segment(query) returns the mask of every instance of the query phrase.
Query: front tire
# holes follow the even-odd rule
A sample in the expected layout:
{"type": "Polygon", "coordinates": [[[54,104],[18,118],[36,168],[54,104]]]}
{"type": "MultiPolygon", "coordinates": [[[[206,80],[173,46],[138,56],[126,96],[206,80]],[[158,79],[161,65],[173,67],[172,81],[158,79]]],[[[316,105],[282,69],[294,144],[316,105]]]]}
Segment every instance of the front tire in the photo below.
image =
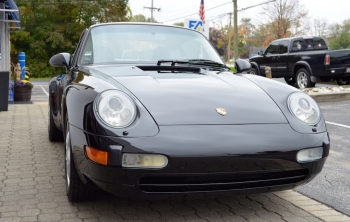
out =
{"type": "Polygon", "coordinates": [[[284,79],[287,84],[293,86],[294,86],[296,82],[294,77],[292,78],[285,77],[284,79]]]}
{"type": "Polygon", "coordinates": [[[98,189],[96,186],[88,184],[89,183],[84,184],[80,179],[77,170],[75,166],[74,159],[71,147],[70,133],[68,121],[68,117],[66,120],[66,126],[65,149],[65,169],[66,187],[66,191],[68,199],[73,202],[90,200],[95,198],[97,193],[98,189]]]}
{"type": "Polygon", "coordinates": [[[300,89],[308,88],[310,87],[314,87],[315,85],[315,83],[311,82],[310,75],[310,73],[304,68],[300,69],[299,69],[296,75],[296,87],[300,89]]]}
{"type": "Polygon", "coordinates": [[[58,142],[64,141],[63,132],[59,130],[56,126],[54,122],[53,116],[51,110],[50,104],[49,103],[48,112],[48,130],[49,140],[52,142],[58,142]]]}
{"type": "Polygon", "coordinates": [[[254,67],[252,67],[250,73],[251,74],[260,76],[259,75],[259,74],[256,68],[254,67]]]}

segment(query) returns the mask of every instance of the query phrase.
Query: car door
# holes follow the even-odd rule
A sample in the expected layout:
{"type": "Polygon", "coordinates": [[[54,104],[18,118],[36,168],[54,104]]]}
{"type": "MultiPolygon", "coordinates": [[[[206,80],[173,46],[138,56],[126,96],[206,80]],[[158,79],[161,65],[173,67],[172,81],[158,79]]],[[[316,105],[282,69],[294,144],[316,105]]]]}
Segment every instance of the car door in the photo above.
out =
{"type": "Polygon", "coordinates": [[[288,51],[289,41],[287,40],[282,40],[279,45],[278,54],[275,59],[275,67],[276,65],[274,72],[272,72],[273,77],[287,77],[288,75],[288,51]]]}
{"type": "Polygon", "coordinates": [[[262,75],[266,75],[265,73],[265,69],[267,66],[271,67],[272,76],[276,69],[276,58],[278,54],[278,49],[280,41],[275,41],[274,43],[273,41],[265,51],[262,58],[260,60],[259,67],[262,75]]]}
{"type": "MultiPolygon", "coordinates": [[[[58,84],[59,82],[58,88],[58,92],[57,94],[59,103],[59,107],[58,112],[61,117],[62,113],[61,107],[62,101],[62,96],[63,98],[65,92],[64,91],[67,85],[75,78],[74,76],[76,72],[74,69],[74,68],[76,65],[80,50],[84,41],[83,41],[86,35],[87,31],[87,29],[85,29],[82,33],[79,40],[78,44],[74,53],[71,58],[70,64],[69,65],[70,67],[65,74],[62,74],[62,75],[58,77],[58,84]]],[[[63,123],[64,119],[62,122],[63,123]]]]}

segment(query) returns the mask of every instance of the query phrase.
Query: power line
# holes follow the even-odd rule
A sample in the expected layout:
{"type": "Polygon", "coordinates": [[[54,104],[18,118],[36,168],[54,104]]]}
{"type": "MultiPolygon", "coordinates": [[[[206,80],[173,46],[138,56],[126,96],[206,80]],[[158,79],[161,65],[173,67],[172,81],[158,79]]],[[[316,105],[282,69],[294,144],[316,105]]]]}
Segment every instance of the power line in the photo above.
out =
{"type": "MultiPolygon", "coordinates": [[[[194,5],[187,6],[185,11],[184,11],[183,10],[185,9],[172,10],[171,12],[167,12],[167,16],[166,14],[165,18],[161,16],[160,20],[161,19],[164,19],[170,17],[171,17],[175,16],[171,14],[175,14],[177,15],[187,13],[194,10],[196,9],[194,8],[198,8],[199,4],[194,4],[196,5],[192,4],[194,5]],[[183,11],[182,13],[181,11],[182,11],[183,11]]],[[[217,0],[211,0],[213,1],[208,1],[206,2],[206,6],[210,3],[211,3],[217,0]]],[[[167,5],[167,8],[171,8],[172,5],[167,5]]],[[[174,3],[173,5],[175,5],[174,3]]]]}
{"type": "MultiPolygon", "coordinates": [[[[198,14],[199,13],[195,13],[188,15],[184,16],[169,20],[165,21],[159,21],[162,22],[167,22],[172,21],[183,18],[194,15],[198,14]]],[[[208,11],[212,9],[214,9],[227,4],[231,3],[233,2],[229,2],[222,4],[205,10],[208,11]]]]}
{"type": "MultiPolygon", "coordinates": [[[[73,1],[69,0],[63,1],[36,1],[16,0],[16,4],[18,5],[31,4],[40,4],[44,5],[53,4],[69,4],[86,3],[95,3],[108,2],[112,2],[109,0],[89,0],[79,0],[73,1]]],[[[117,1],[113,1],[116,3],[117,3],[117,1]]]]}

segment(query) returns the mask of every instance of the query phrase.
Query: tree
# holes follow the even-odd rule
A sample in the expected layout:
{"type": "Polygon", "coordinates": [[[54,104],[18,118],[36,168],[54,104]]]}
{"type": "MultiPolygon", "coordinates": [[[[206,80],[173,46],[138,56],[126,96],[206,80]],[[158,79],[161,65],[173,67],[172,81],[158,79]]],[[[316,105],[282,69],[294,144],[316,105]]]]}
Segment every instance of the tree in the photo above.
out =
{"type": "Polygon", "coordinates": [[[176,23],[172,24],[176,26],[184,27],[184,22],[178,22],[176,23]]]}
{"type": "Polygon", "coordinates": [[[328,40],[329,44],[328,45],[330,49],[345,49],[350,48],[350,39],[349,35],[350,31],[350,19],[348,19],[342,22],[342,24],[335,24],[330,27],[330,34],[328,40]]]}
{"type": "Polygon", "coordinates": [[[260,15],[265,24],[264,28],[270,29],[269,33],[272,35],[273,39],[277,39],[282,38],[293,36],[301,35],[305,32],[302,28],[303,24],[303,21],[307,18],[308,12],[306,9],[299,4],[299,0],[276,0],[276,1],[267,5],[263,6],[263,10],[260,15]]]}
{"type": "Polygon", "coordinates": [[[219,29],[215,27],[210,27],[209,32],[209,40],[219,54],[221,56],[225,55],[226,52],[225,47],[224,36],[223,32],[219,29]]]}
{"type": "Polygon", "coordinates": [[[27,0],[16,0],[21,12],[21,22],[22,30],[15,31],[11,32],[11,54],[12,62],[16,62],[18,52],[23,50],[26,54],[27,62],[32,77],[38,77],[51,76],[62,72],[62,69],[56,69],[48,64],[50,57],[57,53],[64,52],[73,53],[82,31],[86,28],[96,23],[107,22],[129,21],[129,16],[131,13],[128,6],[128,0],[116,0],[86,1],[79,0],[65,1],[55,0],[55,4],[48,0],[35,1],[27,0]]]}
{"type": "Polygon", "coordinates": [[[239,45],[243,45],[244,46],[239,48],[240,54],[243,57],[249,57],[250,51],[250,49],[253,45],[254,44],[253,35],[255,27],[251,22],[251,19],[249,18],[242,18],[241,20],[241,24],[238,28],[238,35],[239,45]]]}
{"type": "MultiPolygon", "coordinates": [[[[130,20],[132,22],[151,22],[151,18],[147,18],[143,15],[141,14],[137,14],[139,15],[132,16],[130,20]]],[[[153,23],[158,23],[158,21],[153,18],[153,23]]]]}
{"type": "Polygon", "coordinates": [[[328,23],[326,18],[315,18],[317,19],[313,19],[313,21],[308,23],[305,27],[306,27],[307,31],[308,34],[312,36],[319,36],[326,37],[328,28],[328,23]]]}

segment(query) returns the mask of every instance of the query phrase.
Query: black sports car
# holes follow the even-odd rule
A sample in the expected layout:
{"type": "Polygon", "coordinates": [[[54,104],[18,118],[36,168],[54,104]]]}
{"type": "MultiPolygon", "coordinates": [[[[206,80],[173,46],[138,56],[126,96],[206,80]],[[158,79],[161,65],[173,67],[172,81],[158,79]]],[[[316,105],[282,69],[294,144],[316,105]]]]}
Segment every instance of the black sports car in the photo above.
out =
{"type": "MultiPolygon", "coordinates": [[[[248,74],[232,73],[221,60],[217,52],[202,34],[187,28],[143,23],[109,23],[92,26],[83,32],[74,54],[60,53],[50,59],[51,66],[66,67],[66,73],[51,79],[49,89],[49,140],[54,141],[64,140],[66,153],[65,172],[68,198],[72,201],[86,200],[94,196],[99,188],[119,196],[135,197],[162,196],[233,192],[263,192],[290,189],[309,181],[321,171],[329,152],[330,143],[323,115],[313,99],[291,86],[261,77],[248,74]]],[[[238,72],[250,72],[250,64],[242,60],[237,60],[236,65],[238,72]]]]}

